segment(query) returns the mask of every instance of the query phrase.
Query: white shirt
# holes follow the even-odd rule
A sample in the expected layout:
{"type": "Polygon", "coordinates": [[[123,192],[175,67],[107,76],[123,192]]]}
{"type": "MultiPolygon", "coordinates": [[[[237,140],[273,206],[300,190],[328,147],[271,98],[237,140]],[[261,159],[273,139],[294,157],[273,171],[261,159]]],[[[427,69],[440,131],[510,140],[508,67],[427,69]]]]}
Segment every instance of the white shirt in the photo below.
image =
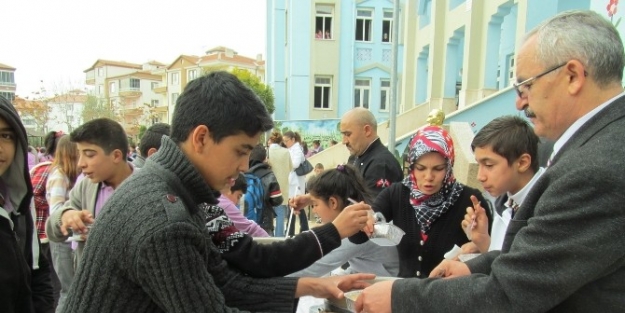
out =
{"type": "Polygon", "coordinates": [[[597,107],[590,111],[586,114],[573,123],[562,135],[554,144],[552,153],[550,159],[551,160],[574,134],[589,120],[615,100],[625,95],[625,92],[623,92],[614,97],[597,107]]]}
{"type": "MultiPolygon", "coordinates": [[[[506,202],[506,208],[500,216],[495,210],[493,216],[493,222],[491,232],[491,242],[488,251],[497,250],[501,250],[505,236],[506,231],[509,223],[512,218],[512,209],[506,202]]],[[[528,183],[519,191],[516,194],[512,195],[508,192],[508,199],[512,199],[516,204],[521,205],[529,191],[535,183],[545,171],[544,167],[539,169],[528,183]]]]}

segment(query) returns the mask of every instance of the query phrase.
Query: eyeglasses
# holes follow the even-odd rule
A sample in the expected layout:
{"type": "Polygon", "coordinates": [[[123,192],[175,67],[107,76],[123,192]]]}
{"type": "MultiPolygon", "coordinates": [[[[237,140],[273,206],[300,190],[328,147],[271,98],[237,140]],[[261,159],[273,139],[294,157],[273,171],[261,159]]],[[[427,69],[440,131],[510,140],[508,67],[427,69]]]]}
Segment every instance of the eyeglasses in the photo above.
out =
{"type": "Polygon", "coordinates": [[[552,72],[562,67],[568,63],[568,61],[561,64],[551,68],[542,73],[539,74],[533,77],[527,79],[519,83],[514,83],[513,86],[517,93],[519,97],[519,98],[523,98],[523,90],[521,90],[521,87],[525,86],[526,88],[525,89],[529,88],[533,82],[539,78],[552,72]]]}

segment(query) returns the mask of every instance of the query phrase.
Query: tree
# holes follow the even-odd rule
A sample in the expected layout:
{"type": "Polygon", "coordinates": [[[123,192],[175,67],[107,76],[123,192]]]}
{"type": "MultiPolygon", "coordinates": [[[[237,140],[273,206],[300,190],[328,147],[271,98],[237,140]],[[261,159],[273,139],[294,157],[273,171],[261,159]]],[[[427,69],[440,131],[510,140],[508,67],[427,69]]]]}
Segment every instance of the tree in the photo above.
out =
{"type": "Polygon", "coordinates": [[[80,81],[64,80],[57,80],[48,85],[48,89],[52,89],[52,95],[48,95],[48,102],[51,112],[48,127],[60,127],[65,129],[69,132],[72,132],[74,128],[83,123],[82,120],[81,107],[83,107],[87,98],[87,93],[84,89],[84,85],[80,81]]]}
{"type": "Polygon", "coordinates": [[[262,82],[259,77],[253,74],[249,71],[245,69],[241,69],[235,68],[231,72],[241,80],[245,84],[256,93],[258,97],[262,100],[266,107],[268,112],[271,114],[275,111],[273,90],[262,82]]]}
{"type": "Polygon", "coordinates": [[[68,132],[72,132],[75,126],[82,124],[81,119],[77,116],[78,110],[78,106],[85,103],[88,96],[87,96],[85,92],[79,89],[74,89],[60,93],[55,93],[54,97],[49,99],[49,102],[51,109],[55,114],[51,117],[58,123],[66,125],[68,132]]]}
{"type": "Polygon", "coordinates": [[[94,119],[101,118],[109,118],[115,120],[117,120],[112,108],[110,108],[109,102],[104,99],[100,99],[92,95],[88,95],[83,108],[82,116],[84,122],[90,121],[94,119]]]}
{"type": "Polygon", "coordinates": [[[40,98],[33,100],[26,98],[16,97],[13,102],[14,107],[18,112],[21,118],[25,125],[30,124],[24,121],[30,119],[35,125],[36,130],[38,130],[44,133],[47,132],[46,126],[50,113],[50,109],[47,102],[45,98],[40,98]]]}
{"type": "MultiPolygon", "coordinates": [[[[230,72],[256,93],[256,94],[266,106],[268,112],[272,115],[275,110],[273,90],[268,86],[263,83],[257,76],[248,71],[249,70],[236,68],[230,71],[230,72]]],[[[203,67],[203,73],[207,74],[214,71],[224,70],[228,67],[224,66],[210,66],[206,67],[203,67]]]]}

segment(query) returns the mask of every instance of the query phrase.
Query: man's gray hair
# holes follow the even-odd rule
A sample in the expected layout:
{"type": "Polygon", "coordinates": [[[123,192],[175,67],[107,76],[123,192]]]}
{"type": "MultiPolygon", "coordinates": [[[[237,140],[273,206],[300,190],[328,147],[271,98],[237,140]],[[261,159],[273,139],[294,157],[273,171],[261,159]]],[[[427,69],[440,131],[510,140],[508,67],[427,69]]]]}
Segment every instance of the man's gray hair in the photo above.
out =
{"type": "Polygon", "coordinates": [[[588,75],[601,87],[605,87],[616,82],[621,83],[623,76],[623,69],[625,65],[625,57],[622,40],[616,28],[604,17],[593,11],[583,11],[574,10],[563,12],[543,22],[527,34],[524,41],[536,35],[536,53],[537,61],[547,67],[559,65],[573,59],[580,61],[587,69],[588,75]]]}

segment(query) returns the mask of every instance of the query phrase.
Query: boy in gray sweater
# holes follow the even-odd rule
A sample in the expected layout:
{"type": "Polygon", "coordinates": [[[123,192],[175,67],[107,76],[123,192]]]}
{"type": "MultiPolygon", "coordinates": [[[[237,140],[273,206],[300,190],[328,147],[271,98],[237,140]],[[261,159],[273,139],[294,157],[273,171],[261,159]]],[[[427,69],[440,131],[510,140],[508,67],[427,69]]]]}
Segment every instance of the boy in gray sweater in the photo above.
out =
{"type": "MultiPolygon", "coordinates": [[[[65,312],[234,312],[239,310],[293,312],[294,299],[306,294],[321,297],[341,297],[342,291],[365,286],[361,279],[370,279],[373,275],[359,275],[325,278],[279,278],[257,279],[244,275],[224,261],[214,242],[229,233],[224,229],[212,236],[206,224],[207,218],[204,206],[217,203],[218,191],[230,183],[243,171],[247,170],[250,151],[259,140],[260,133],[271,129],[273,124],[263,104],[253,92],[232,75],[225,72],[215,72],[190,82],[178,100],[173,116],[171,138],[164,136],[160,150],[147,160],[144,167],[124,183],[108,201],[93,227],[65,307],[65,312]]],[[[346,219],[358,222],[325,229],[326,232],[338,232],[341,237],[357,231],[367,223],[367,205],[353,207],[346,219]]],[[[327,245],[322,233],[313,233],[319,246],[327,245]]],[[[220,227],[219,219],[212,218],[212,227],[220,227]]]]}

